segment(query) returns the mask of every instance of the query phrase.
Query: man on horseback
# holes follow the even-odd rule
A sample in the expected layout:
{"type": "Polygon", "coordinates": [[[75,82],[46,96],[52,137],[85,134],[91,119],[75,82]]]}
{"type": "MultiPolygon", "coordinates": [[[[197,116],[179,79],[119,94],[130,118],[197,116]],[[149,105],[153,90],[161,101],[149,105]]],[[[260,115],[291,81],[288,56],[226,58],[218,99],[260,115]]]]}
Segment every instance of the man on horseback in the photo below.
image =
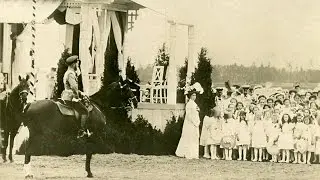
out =
{"type": "Polygon", "coordinates": [[[61,95],[61,99],[65,101],[68,105],[72,106],[74,109],[78,111],[80,119],[80,129],[78,133],[78,137],[82,137],[90,134],[87,134],[85,127],[88,116],[88,110],[85,105],[80,102],[80,98],[84,98],[84,94],[79,90],[78,85],[78,75],[80,75],[79,70],[79,60],[78,56],[74,55],[66,59],[66,62],[68,66],[68,68],[63,77],[64,89],[61,95]]]}

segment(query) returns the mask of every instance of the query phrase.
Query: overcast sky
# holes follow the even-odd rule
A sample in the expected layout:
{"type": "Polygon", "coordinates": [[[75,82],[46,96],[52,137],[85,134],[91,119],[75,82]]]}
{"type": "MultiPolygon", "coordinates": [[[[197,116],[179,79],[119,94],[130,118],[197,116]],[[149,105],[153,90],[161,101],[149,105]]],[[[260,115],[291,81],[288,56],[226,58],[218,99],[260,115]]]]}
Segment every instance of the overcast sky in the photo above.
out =
{"type": "MultiPolygon", "coordinates": [[[[273,65],[284,67],[290,62],[294,65],[298,66],[320,68],[320,0],[283,0],[279,1],[275,0],[199,0],[195,1],[185,0],[152,0],[149,6],[153,9],[159,11],[159,13],[149,9],[141,10],[133,31],[130,32],[128,45],[129,49],[129,54],[135,61],[137,65],[142,65],[153,63],[157,50],[163,42],[167,41],[169,36],[168,27],[165,16],[160,13],[165,13],[170,18],[185,22],[192,23],[196,26],[197,52],[203,47],[207,48],[214,64],[229,64],[237,62],[239,64],[250,65],[254,62],[259,65],[262,61],[265,65],[269,62],[273,65]]],[[[186,28],[181,27],[178,29],[177,46],[177,58],[181,65],[187,54],[187,33],[186,28]]]]}

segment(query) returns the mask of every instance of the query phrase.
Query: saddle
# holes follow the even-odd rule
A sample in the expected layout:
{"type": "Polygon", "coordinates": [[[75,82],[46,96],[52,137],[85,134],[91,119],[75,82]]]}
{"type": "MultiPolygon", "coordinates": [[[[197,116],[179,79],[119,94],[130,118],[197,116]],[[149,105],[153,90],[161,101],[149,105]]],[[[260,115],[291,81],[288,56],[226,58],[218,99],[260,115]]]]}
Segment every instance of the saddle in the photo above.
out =
{"type": "Polygon", "coordinates": [[[80,114],[77,110],[70,106],[66,104],[61,100],[62,101],[57,101],[55,102],[58,108],[62,115],[69,116],[74,116],[76,119],[80,119],[80,114]]]}

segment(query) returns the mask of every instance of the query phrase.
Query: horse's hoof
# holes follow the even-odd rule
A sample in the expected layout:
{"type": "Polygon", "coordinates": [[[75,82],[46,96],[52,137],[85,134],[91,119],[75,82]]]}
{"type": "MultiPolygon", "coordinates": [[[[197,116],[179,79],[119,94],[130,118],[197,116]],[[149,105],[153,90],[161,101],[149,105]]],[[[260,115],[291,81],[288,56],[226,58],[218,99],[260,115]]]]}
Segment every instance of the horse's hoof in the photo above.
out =
{"type": "Polygon", "coordinates": [[[8,161],[5,159],[3,159],[3,163],[6,163],[8,161]]]}
{"type": "Polygon", "coordinates": [[[15,160],[10,160],[10,163],[13,163],[14,161],[15,160]]]}
{"type": "Polygon", "coordinates": [[[93,174],[92,173],[88,173],[87,177],[89,178],[93,178],[93,174]]]}

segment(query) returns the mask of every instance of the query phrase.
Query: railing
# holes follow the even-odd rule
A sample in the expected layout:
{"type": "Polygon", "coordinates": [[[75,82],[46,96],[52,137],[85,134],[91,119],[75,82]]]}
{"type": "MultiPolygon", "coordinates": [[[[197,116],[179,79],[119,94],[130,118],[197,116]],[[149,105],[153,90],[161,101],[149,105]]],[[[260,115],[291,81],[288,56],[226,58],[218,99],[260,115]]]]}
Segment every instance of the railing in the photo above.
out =
{"type": "Polygon", "coordinates": [[[145,103],[150,103],[155,104],[153,103],[166,104],[167,102],[167,93],[168,89],[167,84],[165,81],[162,86],[162,84],[154,85],[141,85],[140,88],[140,102],[145,103]]]}
{"type": "Polygon", "coordinates": [[[96,74],[88,74],[89,80],[89,95],[91,95],[97,92],[100,88],[101,84],[101,80],[100,76],[99,76],[96,74]]]}

